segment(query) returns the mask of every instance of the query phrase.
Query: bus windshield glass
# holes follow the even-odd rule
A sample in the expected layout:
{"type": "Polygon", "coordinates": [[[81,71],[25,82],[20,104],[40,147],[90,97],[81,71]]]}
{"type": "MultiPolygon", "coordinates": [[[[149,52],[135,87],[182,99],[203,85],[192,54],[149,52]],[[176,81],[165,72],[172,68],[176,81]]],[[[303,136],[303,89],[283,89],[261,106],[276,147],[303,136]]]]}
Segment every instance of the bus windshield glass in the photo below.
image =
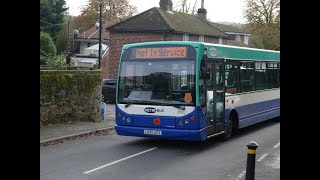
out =
{"type": "MultiPolygon", "coordinates": [[[[178,55],[182,57],[173,57],[176,55],[169,55],[173,52],[166,53],[165,51],[171,50],[168,48],[164,48],[161,55],[161,48],[152,48],[158,50],[153,54],[155,58],[153,58],[148,55],[142,56],[134,53],[138,53],[141,48],[131,49],[126,56],[124,53],[121,63],[118,93],[118,103],[135,104],[146,104],[170,106],[180,105],[193,106],[195,105],[195,51],[193,48],[193,56],[188,58],[187,53],[187,48],[181,49],[173,47],[175,51],[181,50],[178,55]],[[171,58],[164,58],[160,56],[164,54],[171,58]],[[133,51],[134,55],[131,55],[133,51]]],[[[149,49],[144,51],[148,52],[149,49]]]]}

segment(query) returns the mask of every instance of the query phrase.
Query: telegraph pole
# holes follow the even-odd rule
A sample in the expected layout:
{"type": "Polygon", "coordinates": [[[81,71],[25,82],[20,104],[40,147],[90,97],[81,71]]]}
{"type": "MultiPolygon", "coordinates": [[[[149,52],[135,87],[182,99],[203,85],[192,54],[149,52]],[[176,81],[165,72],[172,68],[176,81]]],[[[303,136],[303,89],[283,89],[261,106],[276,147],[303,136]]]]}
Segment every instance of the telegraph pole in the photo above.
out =
{"type": "Polygon", "coordinates": [[[101,45],[101,41],[102,37],[101,38],[102,34],[102,2],[103,1],[99,0],[99,10],[100,8],[99,17],[100,15],[99,20],[99,55],[98,59],[99,58],[98,67],[100,70],[101,66],[101,47],[102,49],[101,45]]]}

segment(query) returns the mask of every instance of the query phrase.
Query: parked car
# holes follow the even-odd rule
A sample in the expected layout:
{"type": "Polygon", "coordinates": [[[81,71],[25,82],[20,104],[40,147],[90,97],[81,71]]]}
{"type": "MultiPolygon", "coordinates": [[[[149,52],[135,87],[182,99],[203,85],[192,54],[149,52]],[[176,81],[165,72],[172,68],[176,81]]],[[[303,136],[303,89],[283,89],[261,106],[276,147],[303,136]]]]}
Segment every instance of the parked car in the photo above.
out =
{"type": "Polygon", "coordinates": [[[117,80],[115,79],[103,79],[101,83],[102,89],[102,101],[106,103],[109,102],[113,102],[113,104],[116,100],[116,90],[117,80]]]}

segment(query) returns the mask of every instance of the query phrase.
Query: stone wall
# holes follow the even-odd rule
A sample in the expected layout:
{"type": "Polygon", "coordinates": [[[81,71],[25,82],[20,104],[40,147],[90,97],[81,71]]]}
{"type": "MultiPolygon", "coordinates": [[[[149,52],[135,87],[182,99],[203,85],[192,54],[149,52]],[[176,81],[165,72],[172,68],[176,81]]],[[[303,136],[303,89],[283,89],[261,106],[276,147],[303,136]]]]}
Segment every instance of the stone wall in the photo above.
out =
{"type": "Polygon", "coordinates": [[[101,86],[102,74],[101,70],[40,70],[40,126],[45,126],[49,124],[67,123],[81,121],[95,121],[99,120],[99,107],[101,100],[101,86]]]}

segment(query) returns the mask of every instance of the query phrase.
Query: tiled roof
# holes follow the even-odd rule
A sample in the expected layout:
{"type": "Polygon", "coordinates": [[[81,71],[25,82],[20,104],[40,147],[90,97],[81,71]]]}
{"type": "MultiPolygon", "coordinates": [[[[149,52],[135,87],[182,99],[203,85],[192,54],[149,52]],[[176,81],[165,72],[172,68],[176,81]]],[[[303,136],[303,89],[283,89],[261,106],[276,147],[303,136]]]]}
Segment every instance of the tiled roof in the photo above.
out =
{"type": "Polygon", "coordinates": [[[223,32],[213,26],[208,22],[202,20],[194,15],[173,11],[167,12],[169,11],[163,10],[155,7],[148,10],[121,22],[107,28],[110,31],[124,31],[128,32],[132,31],[147,32],[167,32],[186,33],[198,35],[203,35],[219,37],[226,37],[227,35],[223,32]]]}
{"type": "Polygon", "coordinates": [[[169,23],[176,32],[183,32],[193,34],[202,35],[213,36],[222,37],[226,37],[226,34],[220,30],[214,27],[207,22],[202,20],[196,16],[194,15],[178,12],[174,12],[174,11],[171,13],[167,11],[158,9],[164,16],[169,23]]]}
{"type": "Polygon", "coordinates": [[[228,32],[241,33],[248,34],[248,33],[235,26],[231,25],[220,24],[218,23],[210,22],[210,24],[211,24],[217,28],[224,32],[228,32]]]}

